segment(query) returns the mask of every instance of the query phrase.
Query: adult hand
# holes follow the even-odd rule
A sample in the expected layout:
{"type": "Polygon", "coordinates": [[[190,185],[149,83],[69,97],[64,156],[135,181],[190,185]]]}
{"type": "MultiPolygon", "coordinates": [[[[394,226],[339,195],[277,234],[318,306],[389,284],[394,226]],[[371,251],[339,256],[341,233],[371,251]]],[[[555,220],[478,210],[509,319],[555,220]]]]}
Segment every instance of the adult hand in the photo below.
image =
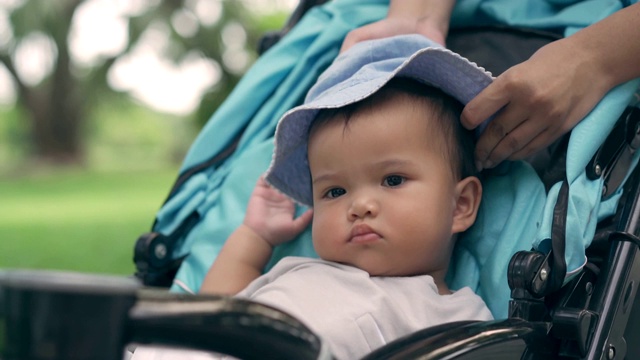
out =
{"type": "Polygon", "coordinates": [[[416,33],[421,34],[434,41],[444,46],[445,45],[446,31],[444,33],[430,18],[414,18],[410,17],[404,18],[397,17],[395,18],[386,18],[353,30],[347,34],[340,50],[341,53],[347,50],[355,44],[362,41],[390,37],[398,35],[416,33]]]}
{"type": "Polygon", "coordinates": [[[495,117],[478,140],[475,155],[478,169],[491,168],[506,159],[514,160],[524,158],[549,145],[572,128],[587,115],[612,86],[600,73],[591,53],[574,43],[570,37],[549,44],[538,50],[530,59],[507,70],[465,106],[461,116],[461,122],[467,129],[473,129],[495,113],[495,117]]]}
{"type": "Polygon", "coordinates": [[[480,138],[476,150],[476,159],[479,168],[491,168],[506,159],[521,159],[547,146],[571,129],[586,116],[608,91],[615,86],[640,76],[640,46],[637,21],[640,17],[640,2],[620,10],[564,39],[549,44],[537,51],[529,60],[510,69],[500,76],[465,107],[461,119],[464,126],[473,129],[494,113],[495,117],[480,138]]]}
{"type": "Polygon", "coordinates": [[[386,18],[368,25],[358,28],[348,33],[344,40],[340,52],[345,51],[358,42],[368,40],[389,37],[404,34],[421,34],[436,42],[440,43],[444,46],[449,27],[450,17],[455,1],[451,0],[391,0],[386,18]]]}
{"type": "Polygon", "coordinates": [[[297,218],[294,218],[295,214],[295,204],[288,198],[273,188],[261,177],[258,181],[249,201],[244,221],[244,225],[248,227],[263,239],[269,243],[272,247],[291,240],[305,229],[312,219],[312,211],[308,210],[297,218]]]}

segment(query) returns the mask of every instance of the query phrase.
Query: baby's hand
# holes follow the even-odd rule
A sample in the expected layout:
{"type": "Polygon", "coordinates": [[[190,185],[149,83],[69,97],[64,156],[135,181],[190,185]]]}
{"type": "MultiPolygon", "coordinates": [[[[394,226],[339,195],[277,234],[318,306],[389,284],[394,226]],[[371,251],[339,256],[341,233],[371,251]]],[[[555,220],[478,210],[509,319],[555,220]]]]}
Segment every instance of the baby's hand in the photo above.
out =
{"type": "Polygon", "coordinates": [[[305,229],[312,219],[312,210],[307,211],[297,218],[294,219],[295,213],[295,204],[284,195],[280,193],[269,185],[261,176],[253,192],[249,201],[246,215],[243,223],[272,246],[275,246],[291,240],[305,229]]]}

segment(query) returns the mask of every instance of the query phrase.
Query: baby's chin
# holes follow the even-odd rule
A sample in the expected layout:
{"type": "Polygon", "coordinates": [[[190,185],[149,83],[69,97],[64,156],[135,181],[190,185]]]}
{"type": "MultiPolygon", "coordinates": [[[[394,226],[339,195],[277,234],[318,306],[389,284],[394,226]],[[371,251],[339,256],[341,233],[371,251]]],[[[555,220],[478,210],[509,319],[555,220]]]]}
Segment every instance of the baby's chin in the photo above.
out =
{"type": "Polygon", "coordinates": [[[366,262],[360,261],[333,261],[346,265],[350,266],[355,267],[368,273],[372,277],[403,277],[410,276],[423,275],[425,274],[408,271],[402,269],[392,268],[386,267],[378,263],[370,264],[366,262]]]}
{"type": "Polygon", "coordinates": [[[441,280],[437,272],[435,273],[427,269],[419,268],[401,268],[389,266],[386,267],[379,264],[375,264],[368,266],[364,264],[359,265],[355,264],[350,264],[367,272],[371,277],[408,277],[428,275],[432,277],[439,289],[446,289],[447,293],[449,291],[445,282],[441,280]]]}

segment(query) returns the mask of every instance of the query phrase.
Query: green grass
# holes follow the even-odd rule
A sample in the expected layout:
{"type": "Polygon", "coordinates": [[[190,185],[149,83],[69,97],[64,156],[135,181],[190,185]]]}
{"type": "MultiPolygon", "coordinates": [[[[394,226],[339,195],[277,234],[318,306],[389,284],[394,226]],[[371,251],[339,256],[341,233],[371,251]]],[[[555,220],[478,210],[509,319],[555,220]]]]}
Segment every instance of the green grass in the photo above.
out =
{"type": "Polygon", "coordinates": [[[104,273],[128,275],[133,273],[133,248],[135,241],[140,234],[149,230],[155,215],[165,198],[177,174],[177,168],[166,168],[162,170],[129,172],[64,171],[17,178],[0,178],[0,268],[56,269],[95,273],[104,273]]]}

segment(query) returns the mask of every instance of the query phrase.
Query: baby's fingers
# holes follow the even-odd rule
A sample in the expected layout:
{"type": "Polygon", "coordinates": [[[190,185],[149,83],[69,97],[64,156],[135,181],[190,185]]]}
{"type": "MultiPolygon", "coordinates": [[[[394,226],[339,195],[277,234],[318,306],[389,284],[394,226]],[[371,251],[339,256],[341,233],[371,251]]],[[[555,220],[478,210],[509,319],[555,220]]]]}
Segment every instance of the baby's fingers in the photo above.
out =
{"type": "Polygon", "coordinates": [[[299,233],[303,231],[310,223],[312,219],[313,215],[313,210],[309,209],[302,214],[298,217],[293,220],[293,225],[295,232],[299,233]]]}

